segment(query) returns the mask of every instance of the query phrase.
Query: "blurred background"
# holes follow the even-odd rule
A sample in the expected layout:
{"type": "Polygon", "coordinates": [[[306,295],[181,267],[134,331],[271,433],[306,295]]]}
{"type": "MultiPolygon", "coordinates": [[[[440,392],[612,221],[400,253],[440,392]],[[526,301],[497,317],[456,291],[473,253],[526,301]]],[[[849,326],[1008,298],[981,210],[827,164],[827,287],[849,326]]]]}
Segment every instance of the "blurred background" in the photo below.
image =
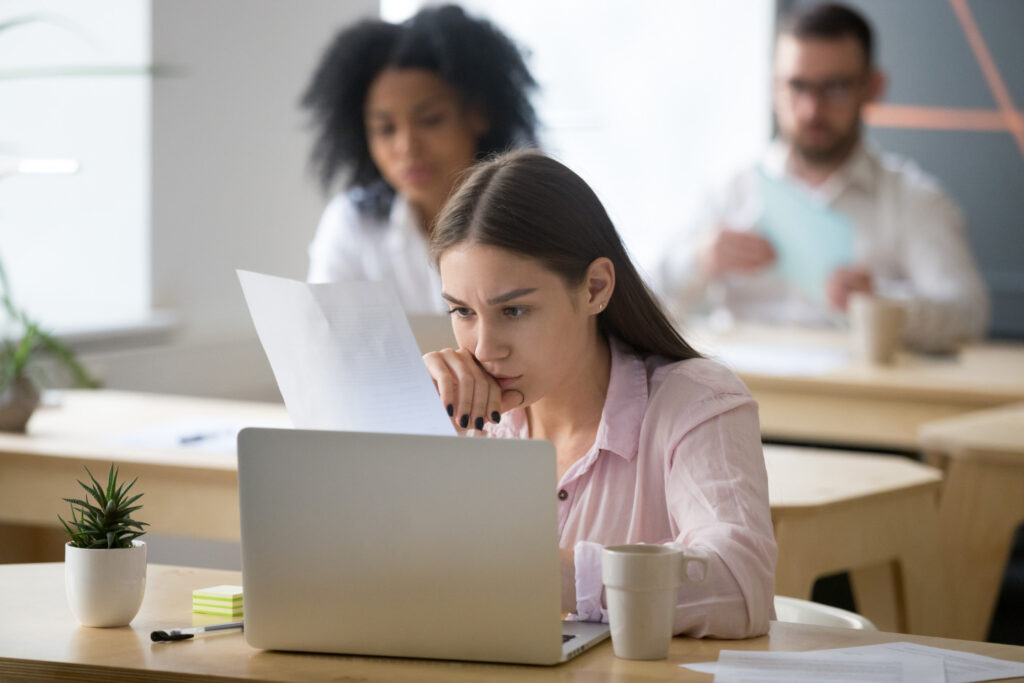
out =
{"type": "MultiPolygon", "coordinates": [[[[74,160],[80,167],[74,175],[0,174],[0,249],[18,302],[78,349],[108,387],[235,398],[276,399],[277,391],[253,329],[233,270],[240,268],[303,279],[308,263],[306,249],[325,203],[307,161],[313,138],[297,102],[323,49],[339,27],[366,16],[401,22],[424,4],[415,0],[220,0],[10,0],[0,3],[0,160],[26,157],[74,160]]],[[[628,3],[605,0],[468,1],[467,11],[492,19],[522,47],[541,88],[537,99],[544,149],[574,168],[597,190],[638,262],[649,267],[669,232],[680,224],[703,189],[755,158],[774,133],[769,101],[771,48],[777,17],[795,3],[788,0],[641,0],[628,3]]],[[[994,298],[991,336],[1024,338],[1024,155],[1009,130],[1024,123],[1019,111],[1001,111],[950,2],[853,0],[875,25],[880,63],[891,79],[884,100],[869,116],[869,135],[889,151],[912,158],[943,183],[967,214],[969,237],[994,298]]],[[[1008,0],[969,0],[980,31],[1015,103],[1024,102],[1024,45],[1014,32],[1024,24],[1024,3],[1008,0]]]]}

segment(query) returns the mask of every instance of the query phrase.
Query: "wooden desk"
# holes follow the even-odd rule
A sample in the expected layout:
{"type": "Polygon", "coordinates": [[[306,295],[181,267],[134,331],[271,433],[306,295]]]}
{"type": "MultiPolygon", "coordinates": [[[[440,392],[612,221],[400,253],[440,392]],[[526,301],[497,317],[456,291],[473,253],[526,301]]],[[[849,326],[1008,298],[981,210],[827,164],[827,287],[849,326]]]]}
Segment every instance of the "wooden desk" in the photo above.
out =
{"type": "MultiPolygon", "coordinates": [[[[762,435],[767,439],[910,451],[918,450],[918,430],[925,422],[1024,400],[1024,343],[986,342],[968,345],[957,356],[937,357],[902,352],[891,366],[872,366],[855,360],[817,374],[774,373],[737,367],[737,371],[759,403],[762,435]]],[[[699,324],[681,326],[686,339],[707,356],[728,355],[729,347],[763,345],[768,354],[774,349],[791,349],[849,351],[849,336],[840,331],[741,325],[719,334],[699,324]]]]}
{"type": "Polygon", "coordinates": [[[940,562],[939,521],[939,495],[942,479],[940,471],[902,457],[766,445],[765,453],[772,518],[779,552],[776,573],[776,594],[810,600],[815,579],[834,573],[849,570],[858,611],[882,630],[946,636],[955,631],[950,623],[949,591],[943,574],[934,570],[940,562]]]}
{"type": "MultiPolygon", "coordinates": [[[[43,409],[31,419],[28,435],[0,434],[0,524],[19,524],[50,528],[48,535],[32,527],[21,535],[29,540],[0,545],[0,562],[62,560],[63,534],[58,530],[56,514],[64,509],[60,499],[73,493],[86,465],[99,477],[115,459],[125,477],[140,476],[139,490],[145,493],[141,518],[151,524],[150,532],[236,542],[239,538],[239,514],[235,454],[129,447],[110,443],[114,435],[199,415],[237,420],[285,420],[284,407],[277,405],[107,391],[68,391],[60,407],[43,409]]],[[[769,446],[766,450],[773,513],[780,550],[777,585],[780,594],[809,599],[812,582],[824,573],[852,569],[862,611],[884,629],[943,634],[945,620],[933,616],[934,575],[925,574],[909,588],[905,601],[895,597],[892,572],[886,568],[874,580],[864,566],[898,562],[907,577],[916,576],[932,536],[919,533],[928,520],[925,507],[934,500],[941,477],[931,469],[901,459],[881,458],[874,462],[862,455],[816,453],[808,464],[805,451],[769,446]],[[839,549],[818,539],[822,536],[843,541],[839,549]]]]}
{"type": "MultiPolygon", "coordinates": [[[[237,542],[239,535],[236,462],[234,452],[216,453],[177,448],[143,448],[115,443],[113,437],[178,420],[205,418],[273,423],[289,421],[283,405],[100,390],[64,392],[61,406],[40,408],[30,421],[27,435],[0,433],[0,525],[30,525],[57,528],[56,514],[67,512],[62,498],[79,493],[75,480],[86,478],[85,465],[99,478],[104,477],[111,461],[120,464],[122,478],[140,476],[139,490],[144,493],[141,519],[150,523],[149,532],[237,542]]],[[[0,547],[0,561],[13,561],[9,552],[0,547]]]]}
{"type": "Polygon", "coordinates": [[[0,605],[4,606],[4,619],[0,621],[0,679],[37,677],[134,681],[251,680],[295,681],[326,680],[452,681],[499,680],[579,681],[644,679],[649,680],[710,681],[712,676],[680,668],[679,664],[715,660],[720,649],[795,651],[906,641],[1024,662],[1024,647],[780,623],[773,623],[768,636],[742,641],[674,639],[667,660],[652,662],[634,662],[615,658],[609,641],[557,668],[362,657],[266,652],[248,647],[241,633],[233,632],[174,643],[150,643],[151,630],[192,626],[191,590],[217,584],[242,584],[239,572],[150,565],[147,590],[142,609],[129,628],[95,629],[78,627],[66,606],[62,563],[0,566],[0,605]]]}
{"type": "Polygon", "coordinates": [[[956,591],[952,596],[956,629],[950,634],[977,639],[984,638],[988,632],[1012,546],[1015,531],[1024,520],[1024,404],[1016,404],[929,423],[921,428],[921,445],[927,460],[944,469],[946,473],[941,505],[944,562],[956,591]]]}
{"type": "MultiPolygon", "coordinates": [[[[83,464],[100,476],[113,460],[120,465],[122,477],[140,476],[140,490],[145,493],[142,520],[152,523],[149,532],[237,542],[239,533],[235,453],[198,452],[184,448],[160,449],[114,444],[111,440],[117,435],[199,415],[234,420],[286,421],[287,415],[283,405],[101,390],[93,391],[64,391],[61,406],[40,409],[30,422],[27,435],[0,433],[0,524],[40,525],[57,528],[56,514],[63,511],[61,498],[76,492],[75,480],[85,476],[83,464]]],[[[834,494],[820,488],[829,484],[820,480],[813,486],[804,478],[797,479],[777,468],[778,473],[771,486],[776,504],[789,501],[801,506],[809,505],[810,497],[834,494]]],[[[851,481],[836,483],[848,489],[851,481]]]]}

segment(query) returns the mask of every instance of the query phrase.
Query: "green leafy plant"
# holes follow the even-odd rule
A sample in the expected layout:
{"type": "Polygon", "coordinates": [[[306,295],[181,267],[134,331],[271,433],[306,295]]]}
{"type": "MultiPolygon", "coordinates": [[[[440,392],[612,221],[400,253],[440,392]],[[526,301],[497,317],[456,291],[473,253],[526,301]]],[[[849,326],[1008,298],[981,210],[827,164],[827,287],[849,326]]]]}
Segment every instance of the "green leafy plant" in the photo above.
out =
{"type": "Polygon", "coordinates": [[[19,338],[3,338],[0,342],[0,391],[2,391],[21,376],[26,375],[33,366],[33,362],[36,358],[44,356],[52,357],[69,372],[75,385],[90,388],[96,388],[99,384],[76,358],[73,351],[46,331],[23,310],[16,306],[10,297],[10,288],[5,269],[0,259],[0,306],[7,317],[21,333],[19,338]]]}
{"type": "Polygon", "coordinates": [[[95,549],[130,548],[133,540],[145,533],[144,529],[149,523],[134,521],[130,515],[143,506],[134,504],[143,494],[139,493],[128,498],[128,493],[138,478],[133,479],[130,483],[118,483],[117,479],[119,471],[112,462],[105,490],[87,468],[91,485],[78,481],[79,485],[88,493],[85,499],[63,498],[71,507],[71,522],[66,521],[58,515],[73,547],[95,549]]]}

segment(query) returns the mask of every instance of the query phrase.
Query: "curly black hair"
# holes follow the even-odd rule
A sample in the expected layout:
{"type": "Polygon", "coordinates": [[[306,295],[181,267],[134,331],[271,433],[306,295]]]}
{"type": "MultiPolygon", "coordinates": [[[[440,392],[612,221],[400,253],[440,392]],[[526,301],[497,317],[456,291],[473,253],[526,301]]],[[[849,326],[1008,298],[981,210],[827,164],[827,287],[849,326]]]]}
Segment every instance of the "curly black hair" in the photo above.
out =
{"type": "Polygon", "coordinates": [[[325,52],[300,102],[310,112],[317,134],[311,160],[324,190],[329,191],[337,178],[342,177],[361,209],[384,213],[390,205],[395,191],[385,182],[370,155],[365,131],[364,116],[365,97],[375,77],[386,68],[423,68],[435,72],[458,92],[465,102],[482,107],[490,127],[478,142],[477,157],[481,158],[514,147],[535,145],[537,118],[528,96],[537,85],[515,44],[489,21],[471,18],[457,5],[445,5],[423,9],[405,23],[393,24],[379,20],[365,20],[340,31],[325,52]]]}

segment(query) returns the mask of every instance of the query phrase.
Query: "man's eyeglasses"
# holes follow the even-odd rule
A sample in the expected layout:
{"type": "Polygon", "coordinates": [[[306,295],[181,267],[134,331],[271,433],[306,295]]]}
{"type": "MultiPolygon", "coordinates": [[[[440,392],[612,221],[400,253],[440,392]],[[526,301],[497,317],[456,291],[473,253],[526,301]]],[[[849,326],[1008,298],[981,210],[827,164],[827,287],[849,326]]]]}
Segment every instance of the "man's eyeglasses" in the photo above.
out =
{"type": "Polygon", "coordinates": [[[856,89],[863,81],[863,77],[846,77],[823,80],[819,82],[809,81],[797,78],[781,81],[789,96],[795,100],[808,96],[828,104],[838,104],[847,102],[853,95],[856,89]]]}

